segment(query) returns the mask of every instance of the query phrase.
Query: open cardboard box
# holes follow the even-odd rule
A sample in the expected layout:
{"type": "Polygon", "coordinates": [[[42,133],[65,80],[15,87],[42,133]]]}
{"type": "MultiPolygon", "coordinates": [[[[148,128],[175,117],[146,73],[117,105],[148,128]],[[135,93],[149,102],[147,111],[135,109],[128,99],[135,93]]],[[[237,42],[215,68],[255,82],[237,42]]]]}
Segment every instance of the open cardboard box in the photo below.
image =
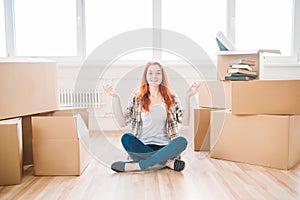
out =
{"type": "Polygon", "coordinates": [[[43,59],[16,59],[11,60],[3,59],[0,62],[0,92],[1,96],[0,101],[0,119],[4,119],[30,115],[43,112],[47,112],[57,110],[59,105],[58,100],[57,77],[57,67],[54,61],[43,59]]]}
{"type": "Polygon", "coordinates": [[[34,173],[36,175],[81,175],[84,170],[88,165],[91,158],[88,151],[89,145],[89,132],[81,116],[78,114],[73,116],[36,116],[32,117],[32,135],[33,151],[34,173]]]}
{"type": "Polygon", "coordinates": [[[244,59],[253,60],[255,61],[255,65],[250,67],[254,68],[253,69],[253,71],[256,71],[258,76],[256,79],[259,80],[263,75],[263,66],[262,66],[264,54],[269,53],[276,54],[280,54],[280,50],[270,49],[262,49],[258,50],[240,51],[222,51],[218,53],[217,63],[217,67],[218,75],[219,80],[225,80],[225,76],[228,75],[227,70],[229,66],[229,63],[240,59],[244,59]]]}
{"type": "Polygon", "coordinates": [[[33,115],[25,116],[22,117],[22,125],[23,145],[23,165],[32,165],[33,163],[32,142],[32,117],[36,116],[73,116],[79,113],[83,120],[87,127],[88,127],[89,123],[89,113],[87,108],[75,108],[67,107],[68,108],[63,107],[65,108],[60,108],[60,110],[58,110],[51,112],[42,113],[33,115]]]}
{"type": "Polygon", "coordinates": [[[14,119],[4,120],[0,121],[0,185],[8,185],[19,184],[21,183],[23,167],[22,169],[22,125],[21,118],[16,118],[14,119]]]}
{"type": "Polygon", "coordinates": [[[213,158],[228,160],[269,167],[287,170],[299,163],[300,159],[300,145],[298,144],[300,140],[300,115],[248,115],[244,116],[240,115],[235,115],[227,111],[211,111],[211,134],[212,148],[210,155],[213,158]]]}
{"type": "Polygon", "coordinates": [[[89,113],[88,108],[81,108],[65,107],[60,107],[59,110],[58,110],[51,112],[50,111],[50,115],[55,116],[72,116],[78,114],[80,114],[83,120],[87,127],[88,129],[89,127],[89,113]]]}

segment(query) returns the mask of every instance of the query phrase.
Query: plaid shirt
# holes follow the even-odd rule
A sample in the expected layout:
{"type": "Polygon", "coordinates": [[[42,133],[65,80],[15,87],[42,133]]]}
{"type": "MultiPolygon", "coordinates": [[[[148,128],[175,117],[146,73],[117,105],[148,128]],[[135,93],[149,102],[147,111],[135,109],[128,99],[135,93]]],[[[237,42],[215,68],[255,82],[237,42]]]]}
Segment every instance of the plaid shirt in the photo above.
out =
{"type": "MultiPolygon", "coordinates": [[[[141,134],[142,121],[141,117],[141,113],[140,98],[134,97],[133,97],[129,103],[127,108],[126,109],[124,115],[125,113],[126,122],[127,124],[131,124],[132,130],[132,134],[133,134],[138,138],[140,138],[141,134]]],[[[178,134],[178,123],[181,123],[182,119],[182,110],[178,101],[174,98],[173,102],[171,105],[167,115],[167,121],[166,125],[168,135],[170,140],[174,139],[178,134]]]]}

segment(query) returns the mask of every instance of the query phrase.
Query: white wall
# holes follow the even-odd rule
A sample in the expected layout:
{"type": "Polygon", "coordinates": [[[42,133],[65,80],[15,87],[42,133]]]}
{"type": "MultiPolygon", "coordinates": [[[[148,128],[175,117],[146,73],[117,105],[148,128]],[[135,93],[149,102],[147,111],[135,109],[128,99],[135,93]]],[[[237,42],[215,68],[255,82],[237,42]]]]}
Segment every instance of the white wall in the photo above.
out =
{"type": "MultiPolygon", "coordinates": [[[[58,82],[59,88],[71,88],[78,87],[83,89],[93,87],[97,87],[102,88],[102,85],[108,83],[113,85],[122,98],[122,105],[124,109],[127,104],[128,97],[131,95],[131,91],[139,85],[143,67],[146,62],[125,62],[112,65],[106,69],[104,73],[99,74],[99,64],[92,65],[84,72],[80,71],[83,66],[81,65],[58,65],[58,82]]],[[[199,64],[197,68],[187,63],[174,63],[170,62],[165,64],[168,73],[170,86],[177,94],[182,102],[184,102],[183,95],[188,85],[195,81],[202,80],[215,80],[217,79],[215,66],[208,64],[199,64]]],[[[111,97],[102,92],[101,97],[103,105],[99,108],[90,110],[90,130],[119,130],[118,126],[115,122],[113,117],[111,97]]],[[[265,64],[264,69],[263,79],[278,79],[282,80],[287,79],[300,79],[300,64],[265,64]]],[[[191,107],[197,107],[197,101],[195,97],[192,101],[191,107]]]]}

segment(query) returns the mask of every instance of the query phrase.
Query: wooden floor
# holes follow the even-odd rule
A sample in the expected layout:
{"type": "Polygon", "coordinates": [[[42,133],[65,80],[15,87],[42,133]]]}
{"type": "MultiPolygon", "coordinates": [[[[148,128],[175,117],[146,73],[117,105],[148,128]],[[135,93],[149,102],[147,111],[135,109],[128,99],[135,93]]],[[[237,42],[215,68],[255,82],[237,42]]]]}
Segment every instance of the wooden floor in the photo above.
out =
{"type": "MultiPolygon", "coordinates": [[[[187,166],[185,170],[181,172],[176,172],[169,169],[164,169],[154,172],[116,173],[112,171],[106,166],[94,160],[90,163],[81,176],[33,176],[33,167],[26,167],[21,184],[12,186],[4,186],[0,187],[0,199],[69,199],[73,200],[80,199],[96,199],[113,200],[118,199],[122,200],[149,199],[191,200],[198,199],[215,199],[219,200],[232,199],[253,199],[257,200],[264,199],[269,200],[278,199],[283,200],[300,199],[300,165],[288,171],[273,169],[209,158],[205,152],[193,152],[191,144],[189,148],[183,155],[183,159],[187,162],[187,166]]],[[[119,140],[119,135],[111,134],[111,141],[115,142],[119,140]]]]}

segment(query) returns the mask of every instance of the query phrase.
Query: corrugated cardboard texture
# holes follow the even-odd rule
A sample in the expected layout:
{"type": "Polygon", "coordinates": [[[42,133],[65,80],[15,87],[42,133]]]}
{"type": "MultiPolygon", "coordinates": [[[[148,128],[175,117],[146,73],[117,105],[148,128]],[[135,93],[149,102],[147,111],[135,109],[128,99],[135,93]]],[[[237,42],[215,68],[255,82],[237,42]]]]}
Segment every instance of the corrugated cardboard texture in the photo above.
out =
{"type": "Polygon", "coordinates": [[[17,184],[21,183],[22,173],[22,137],[21,124],[21,120],[19,117],[18,119],[4,120],[0,122],[0,185],[8,185],[17,184]]]}
{"type": "Polygon", "coordinates": [[[244,81],[232,82],[232,113],[235,114],[300,114],[300,80],[258,80],[256,81],[244,81]]]}
{"type": "Polygon", "coordinates": [[[201,109],[195,109],[194,112],[194,151],[209,151],[210,149],[210,115],[211,109],[207,108],[203,108],[201,109]]]}
{"type": "Polygon", "coordinates": [[[1,96],[0,101],[0,119],[3,119],[29,115],[42,112],[46,112],[59,109],[58,108],[57,72],[56,63],[51,61],[47,62],[44,61],[40,62],[30,62],[30,60],[26,62],[16,61],[18,62],[10,62],[0,61],[0,92],[1,96]]]}
{"type": "MultiPolygon", "coordinates": [[[[224,126],[220,129],[218,139],[211,152],[211,157],[216,158],[252,164],[281,169],[289,169],[298,162],[300,157],[299,148],[293,145],[299,145],[294,142],[290,142],[291,137],[294,139],[299,138],[300,133],[297,127],[290,129],[291,124],[296,124],[300,124],[300,119],[298,115],[297,117],[286,115],[256,115],[240,116],[229,113],[226,113],[225,117],[224,126]],[[291,119],[295,121],[291,123],[291,119]]],[[[223,115],[220,112],[212,113],[212,115],[223,115]]],[[[211,133],[217,135],[218,133],[211,133]]]]}

